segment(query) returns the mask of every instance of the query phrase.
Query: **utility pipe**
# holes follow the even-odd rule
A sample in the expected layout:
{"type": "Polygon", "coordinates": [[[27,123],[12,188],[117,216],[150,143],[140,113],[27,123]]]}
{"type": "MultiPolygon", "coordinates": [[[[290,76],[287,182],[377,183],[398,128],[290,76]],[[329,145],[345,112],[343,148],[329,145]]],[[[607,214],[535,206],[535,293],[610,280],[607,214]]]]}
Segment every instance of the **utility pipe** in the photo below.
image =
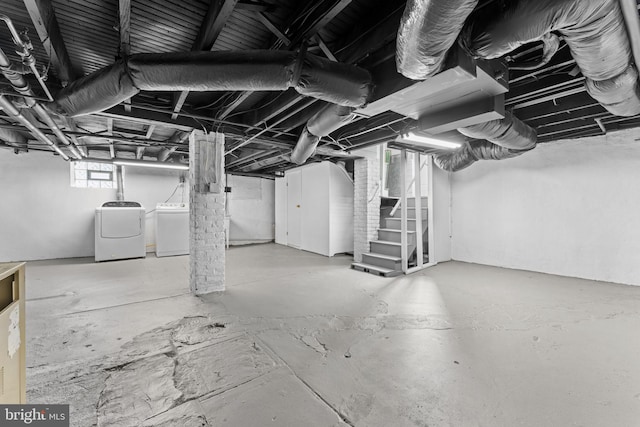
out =
{"type": "Polygon", "coordinates": [[[28,65],[44,91],[49,101],[53,101],[53,98],[41,75],[37,69],[35,59],[15,28],[11,20],[8,16],[0,14],[0,20],[4,21],[11,32],[14,44],[22,49],[22,52],[16,52],[23,57],[23,61],[28,65]]]}
{"type": "Polygon", "coordinates": [[[638,6],[635,0],[619,0],[621,9],[624,19],[636,67],[640,66],[640,18],[638,14],[638,6]]]}
{"type": "Polygon", "coordinates": [[[117,182],[116,199],[118,201],[123,201],[125,200],[124,195],[124,188],[123,169],[124,169],[122,165],[115,165],[116,181],[117,182]]]}
{"type": "Polygon", "coordinates": [[[75,145],[69,140],[42,105],[34,99],[35,95],[27,81],[25,80],[24,76],[11,68],[11,63],[5,53],[0,48],[0,69],[2,73],[10,82],[13,88],[24,97],[26,105],[35,111],[37,115],[54,133],[56,137],[66,145],[67,145],[73,156],[79,159],[83,157],[75,145]]]}
{"type": "Polygon", "coordinates": [[[63,159],[68,161],[69,157],[49,138],[39,129],[32,123],[16,108],[14,104],[3,95],[0,95],[0,107],[4,110],[6,114],[16,119],[22,124],[39,140],[50,146],[54,151],[58,152],[63,159]]]}

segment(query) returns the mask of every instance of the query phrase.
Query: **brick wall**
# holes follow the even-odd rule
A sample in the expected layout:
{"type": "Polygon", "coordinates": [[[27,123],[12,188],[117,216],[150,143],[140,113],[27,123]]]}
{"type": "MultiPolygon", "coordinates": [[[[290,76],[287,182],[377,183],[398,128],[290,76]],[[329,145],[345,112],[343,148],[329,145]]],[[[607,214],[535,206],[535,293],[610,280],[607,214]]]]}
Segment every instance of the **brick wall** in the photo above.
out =
{"type": "Polygon", "coordinates": [[[380,161],[378,153],[378,146],[373,148],[357,152],[358,155],[365,156],[361,159],[357,159],[354,163],[354,261],[361,262],[363,253],[369,252],[369,241],[377,239],[377,229],[379,228],[380,214],[380,190],[379,186],[380,166],[380,161]]]}
{"type": "Polygon", "coordinates": [[[225,213],[224,172],[224,135],[213,133],[206,135],[202,132],[194,132],[190,138],[190,263],[190,291],[197,295],[218,291],[223,291],[225,287],[225,242],[224,219],[225,213]],[[206,172],[201,164],[208,164],[215,165],[215,171],[211,168],[206,172]],[[208,185],[203,184],[204,180],[210,182],[215,177],[216,182],[208,185]],[[205,156],[209,157],[209,162],[202,161],[205,156]]]}

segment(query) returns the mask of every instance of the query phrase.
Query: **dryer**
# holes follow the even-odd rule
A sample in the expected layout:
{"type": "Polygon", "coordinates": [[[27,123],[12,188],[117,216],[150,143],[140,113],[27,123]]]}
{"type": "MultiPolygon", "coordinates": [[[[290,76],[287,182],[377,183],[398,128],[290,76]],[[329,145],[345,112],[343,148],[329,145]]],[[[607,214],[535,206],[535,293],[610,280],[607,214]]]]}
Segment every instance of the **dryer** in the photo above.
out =
{"type": "Polygon", "coordinates": [[[184,203],[161,203],[156,205],[156,216],[155,220],[156,236],[156,256],[159,257],[181,255],[189,255],[189,205],[184,203]]]}
{"type": "Polygon", "coordinates": [[[146,253],[145,226],[145,210],[140,203],[124,201],[105,202],[101,207],[96,208],[95,213],[95,262],[101,261],[145,257],[146,253]]]}

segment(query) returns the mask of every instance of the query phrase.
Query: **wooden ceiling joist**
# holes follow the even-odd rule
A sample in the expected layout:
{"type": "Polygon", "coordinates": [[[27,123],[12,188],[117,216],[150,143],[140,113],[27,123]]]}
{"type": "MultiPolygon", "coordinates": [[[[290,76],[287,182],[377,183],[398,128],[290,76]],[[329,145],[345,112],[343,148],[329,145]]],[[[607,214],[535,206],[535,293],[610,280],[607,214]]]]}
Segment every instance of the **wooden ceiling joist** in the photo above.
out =
{"type": "MultiPolygon", "coordinates": [[[[268,26],[268,24],[262,21],[268,29],[272,31],[277,38],[282,42],[285,48],[295,48],[301,42],[317,35],[317,33],[350,4],[352,0],[338,0],[315,20],[313,24],[309,27],[300,31],[300,33],[291,39],[273,25],[273,29],[268,26]]],[[[286,99],[281,103],[275,105],[276,109],[284,108],[280,112],[301,100],[299,95],[295,95],[296,99],[294,103],[290,104],[291,99],[286,99]]],[[[225,108],[223,112],[225,114],[221,118],[227,117],[241,102],[234,105],[233,104],[225,108]]],[[[246,99],[253,92],[244,92],[244,99],[246,99]]],[[[256,123],[267,120],[261,117],[256,123]]],[[[259,20],[261,14],[257,14],[259,20]]],[[[333,56],[329,50],[329,55],[333,56]]]]}
{"type": "MultiPolygon", "coordinates": [[[[191,51],[212,50],[216,40],[222,31],[227,21],[233,12],[238,0],[211,0],[208,11],[202,23],[198,34],[191,48],[191,51]]],[[[173,107],[173,113],[171,118],[175,120],[183,106],[190,91],[182,91],[175,99],[173,107]]]]}
{"type": "Polygon", "coordinates": [[[277,27],[265,13],[261,12],[256,12],[256,16],[260,22],[286,46],[288,46],[291,44],[291,40],[277,27]]]}
{"type": "Polygon", "coordinates": [[[29,14],[40,39],[51,62],[57,73],[58,78],[63,85],[74,80],[75,76],[69,55],[62,37],[52,4],[50,0],[23,0],[26,8],[29,14]]]}
{"type": "MultiPolygon", "coordinates": [[[[131,5],[130,0],[119,0],[119,24],[120,46],[120,57],[127,57],[130,53],[130,32],[131,10],[131,5]]],[[[131,112],[131,100],[130,98],[124,101],[126,111],[131,112]]]]}

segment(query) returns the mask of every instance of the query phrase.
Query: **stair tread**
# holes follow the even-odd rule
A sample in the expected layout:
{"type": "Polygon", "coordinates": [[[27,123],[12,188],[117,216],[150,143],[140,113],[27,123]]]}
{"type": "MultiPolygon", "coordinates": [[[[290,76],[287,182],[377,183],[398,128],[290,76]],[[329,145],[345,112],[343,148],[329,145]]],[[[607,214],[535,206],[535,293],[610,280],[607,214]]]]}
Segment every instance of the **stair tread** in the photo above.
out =
{"type": "MultiPolygon", "coordinates": [[[[399,233],[402,231],[400,230],[392,229],[382,228],[380,229],[378,229],[378,231],[389,232],[395,232],[399,233]]],[[[410,234],[414,234],[417,232],[413,231],[407,230],[407,233],[410,234]]]]}
{"type": "Polygon", "coordinates": [[[401,243],[392,242],[388,241],[377,240],[373,240],[369,243],[376,243],[388,245],[393,246],[401,246],[401,243]]]}
{"type": "Polygon", "coordinates": [[[401,261],[401,258],[399,257],[390,256],[382,254],[375,253],[369,252],[370,253],[365,253],[362,255],[367,255],[376,258],[378,258],[393,261],[401,261]]]}
{"type": "Polygon", "coordinates": [[[352,262],[352,267],[354,266],[371,270],[377,271],[384,274],[387,274],[395,272],[397,270],[389,269],[369,264],[357,262],[352,262]]]}
{"type": "MultiPolygon", "coordinates": [[[[402,218],[389,217],[384,218],[387,220],[396,220],[400,221],[401,219],[402,218]]],[[[407,221],[416,221],[416,219],[414,218],[407,218],[407,221]]],[[[427,221],[427,218],[423,218],[422,221],[427,221]]]]}

